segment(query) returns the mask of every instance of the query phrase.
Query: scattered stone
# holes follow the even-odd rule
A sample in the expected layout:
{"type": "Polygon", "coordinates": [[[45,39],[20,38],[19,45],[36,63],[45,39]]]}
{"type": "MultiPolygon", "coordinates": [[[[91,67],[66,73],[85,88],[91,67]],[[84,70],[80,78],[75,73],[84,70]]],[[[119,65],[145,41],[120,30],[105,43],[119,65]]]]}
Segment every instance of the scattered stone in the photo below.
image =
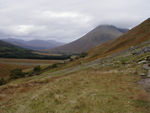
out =
{"type": "Polygon", "coordinates": [[[136,50],[136,47],[135,46],[131,46],[130,49],[131,50],[136,50]]]}
{"type": "Polygon", "coordinates": [[[146,61],[150,61],[150,57],[149,55],[146,59],[146,61]]]}
{"type": "Polygon", "coordinates": [[[150,70],[150,66],[149,68],[148,64],[144,64],[143,67],[143,69],[148,70],[150,70]]]}
{"type": "Polygon", "coordinates": [[[133,55],[138,55],[143,54],[149,52],[150,52],[150,46],[146,47],[144,47],[144,48],[136,51],[131,54],[133,55]]]}
{"type": "Polygon", "coordinates": [[[150,52],[150,47],[149,46],[144,48],[143,49],[144,53],[149,52],[150,52]]]}
{"type": "Polygon", "coordinates": [[[150,77],[150,70],[148,70],[147,77],[150,77]]]}
{"type": "Polygon", "coordinates": [[[146,74],[145,73],[141,73],[138,75],[142,76],[146,76],[146,74]]]}
{"type": "Polygon", "coordinates": [[[138,64],[141,64],[146,63],[146,60],[142,60],[144,61],[139,61],[138,64]]]}
{"type": "Polygon", "coordinates": [[[150,78],[143,78],[145,79],[141,79],[138,83],[141,85],[142,85],[143,88],[148,92],[150,92],[150,78]]]}

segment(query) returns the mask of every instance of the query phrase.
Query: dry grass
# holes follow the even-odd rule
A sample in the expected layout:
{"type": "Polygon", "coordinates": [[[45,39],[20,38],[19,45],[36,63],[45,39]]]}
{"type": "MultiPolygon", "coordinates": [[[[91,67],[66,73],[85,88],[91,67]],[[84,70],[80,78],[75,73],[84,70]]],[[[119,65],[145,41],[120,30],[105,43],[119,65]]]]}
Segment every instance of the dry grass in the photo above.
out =
{"type": "Polygon", "coordinates": [[[138,26],[134,28],[128,32],[116,39],[105,43],[90,50],[89,53],[88,57],[87,57],[86,61],[90,61],[95,59],[104,57],[120,51],[123,50],[124,50],[132,46],[134,46],[150,39],[150,27],[149,29],[150,23],[150,19],[149,19],[145,21],[138,26]]]}
{"type": "MultiPolygon", "coordinates": [[[[135,63],[132,62],[143,57],[141,56],[135,58],[131,57],[126,58],[127,64],[118,63],[116,67],[112,65],[104,66],[103,67],[99,66],[92,68],[85,69],[84,67],[82,70],[82,62],[104,57],[108,55],[127,48],[133,45],[140,43],[149,39],[149,31],[150,19],[141,25],[135,28],[131,31],[124,35],[120,38],[104,44],[94,49],[89,52],[89,56],[85,59],[80,59],[71,63],[67,63],[67,65],[57,68],[54,72],[49,71],[46,73],[38,76],[34,76],[26,78],[22,78],[11,82],[10,83],[0,87],[0,113],[150,113],[150,95],[141,88],[137,83],[140,79],[140,76],[138,76],[136,71],[141,69],[141,66],[139,66],[135,63]],[[72,71],[76,68],[69,68],[77,65],[81,69],[75,70],[78,72],[72,71]],[[66,72],[60,70],[58,69],[66,69],[66,72]]],[[[114,60],[118,61],[125,57],[119,57],[114,60]]],[[[30,61],[28,62],[35,63],[38,61],[30,61]]],[[[40,61],[41,64],[45,61],[40,61]]],[[[13,61],[14,62],[18,62],[20,61],[13,61]]]]}
{"type": "Polygon", "coordinates": [[[54,63],[62,62],[64,61],[56,60],[38,60],[24,59],[14,59],[0,58],[0,77],[8,79],[7,78],[9,77],[10,71],[14,69],[19,68],[27,70],[29,69],[29,71],[31,67],[32,68],[37,65],[44,65],[42,66],[46,65],[50,65],[54,63]]]}
{"type": "Polygon", "coordinates": [[[140,99],[144,93],[140,89],[136,82],[140,79],[133,73],[134,71],[123,69],[120,72],[119,69],[114,69],[110,67],[105,69],[97,68],[99,69],[91,69],[85,70],[71,74],[67,77],[66,75],[57,77],[53,77],[44,81],[34,82],[23,83],[22,85],[17,84],[12,87],[6,88],[2,91],[0,95],[1,99],[0,108],[1,106],[0,112],[9,113],[9,112],[18,113],[44,113],[48,112],[53,113],[149,113],[149,108],[144,107],[142,103],[146,104],[140,99]]]}
{"type": "Polygon", "coordinates": [[[61,56],[63,54],[54,54],[50,53],[38,52],[33,52],[33,53],[41,55],[54,56],[61,56]]]}
{"type": "Polygon", "coordinates": [[[11,64],[6,64],[0,63],[0,78],[3,78],[8,79],[9,77],[10,71],[17,68],[25,69],[29,67],[17,65],[11,64]]]}
{"type": "Polygon", "coordinates": [[[34,59],[36,60],[32,59],[10,59],[4,58],[0,58],[0,61],[8,63],[7,62],[21,63],[33,63],[38,64],[39,63],[46,64],[50,64],[54,63],[63,62],[59,60],[38,60],[34,59]]]}

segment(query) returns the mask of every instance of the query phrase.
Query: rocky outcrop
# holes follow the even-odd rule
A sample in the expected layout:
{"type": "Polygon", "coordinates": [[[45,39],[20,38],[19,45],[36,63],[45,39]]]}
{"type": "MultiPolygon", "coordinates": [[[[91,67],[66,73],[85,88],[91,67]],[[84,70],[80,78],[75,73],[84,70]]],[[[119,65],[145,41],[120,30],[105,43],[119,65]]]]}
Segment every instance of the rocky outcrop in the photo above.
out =
{"type": "Polygon", "coordinates": [[[149,52],[150,52],[150,46],[146,47],[145,47],[140,50],[138,50],[132,53],[134,55],[138,55],[143,54],[149,52]]]}

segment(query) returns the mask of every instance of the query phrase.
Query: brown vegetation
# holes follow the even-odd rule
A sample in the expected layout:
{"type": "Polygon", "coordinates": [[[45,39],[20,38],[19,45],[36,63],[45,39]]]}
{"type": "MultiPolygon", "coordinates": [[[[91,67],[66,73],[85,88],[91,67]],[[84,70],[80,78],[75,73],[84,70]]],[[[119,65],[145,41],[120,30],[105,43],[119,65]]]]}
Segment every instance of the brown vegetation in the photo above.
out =
{"type": "Polygon", "coordinates": [[[10,74],[10,71],[14,69],[19,68],[24,70],[32,68],[35,66],[40,65],[50,65],[54,63],[57,63],[62,62],[64,61],[52,60],[38,60],[22,59],[12,59],[0,58],[0,77],[3,78],[8,79],[10,74]]]}
{"type": "Polygon", "coordinates": [[[124,50],[132,46],[134,46],[150,39],[150,19],[148,19],[142,23],[138,26],[129,31],[123,35],[116,39],[105,43],[90,50],[89,53],[89,57],[88,55],[87,60],[90,60],[99,58],[104,57],[113,53],[120,52],[118,51],[124,50]]]}

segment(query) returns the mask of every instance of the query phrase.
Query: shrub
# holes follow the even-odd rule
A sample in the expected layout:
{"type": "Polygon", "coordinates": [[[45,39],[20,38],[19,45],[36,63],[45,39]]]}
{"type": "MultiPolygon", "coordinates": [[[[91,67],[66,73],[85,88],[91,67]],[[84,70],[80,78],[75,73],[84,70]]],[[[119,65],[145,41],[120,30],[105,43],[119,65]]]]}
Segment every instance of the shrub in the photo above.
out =
{"type": "Polygon", "coordinates": [[[58,66],[58,64],[56,63],[51,66],[53,68],[57,68],[58,66]]]}
{"type": "Polygon", "coordinates": [[[41,68],[39,64],[38,66],[34,67],[33,71],[36,72],[40,72],[41,70],[41,68]]]}
{"type": "Polygon", "coordinates": [[[129,58],[127,57],[122,57],[120,60],[121,64],[127,64],[129,60],[129,58]]]}
{"type": "Polygon", "coordinates": [[[21,78],[25,76],[25,73],[21,71],[23,70],[18,68],[17,69],[11,70],[10,73],[10,78],[13,79],[21,78]]]}
{"type": "Polygon", "coordinates": [[[38,66],[37,66],[33,68],[33,72],[31,72],[30,76],[34,75],[32,74],[39,75],[40,74],[42,70],[39,64],[38,66]]]}
{"type": "Polygon", "coordinates": [[[73,61],[72,57],[71,59],[70,57],[70,61],[73,61]]]}
{"type": "Polygon", "coordinates": [[[4,85],[6,82],[3,78],[0,78],[0,85],[4,85]]]}
{"type": "Polygon", "coordinates": [[[89,54],[85,52],[84,52],[80,54],[80,57],[83,58],[87,56],[89,54]]]}
{"type": "Polygon", "coordinates": [[[126,59],[122,59],[121,62],[121,64],[126,64],[126,59]]]}

